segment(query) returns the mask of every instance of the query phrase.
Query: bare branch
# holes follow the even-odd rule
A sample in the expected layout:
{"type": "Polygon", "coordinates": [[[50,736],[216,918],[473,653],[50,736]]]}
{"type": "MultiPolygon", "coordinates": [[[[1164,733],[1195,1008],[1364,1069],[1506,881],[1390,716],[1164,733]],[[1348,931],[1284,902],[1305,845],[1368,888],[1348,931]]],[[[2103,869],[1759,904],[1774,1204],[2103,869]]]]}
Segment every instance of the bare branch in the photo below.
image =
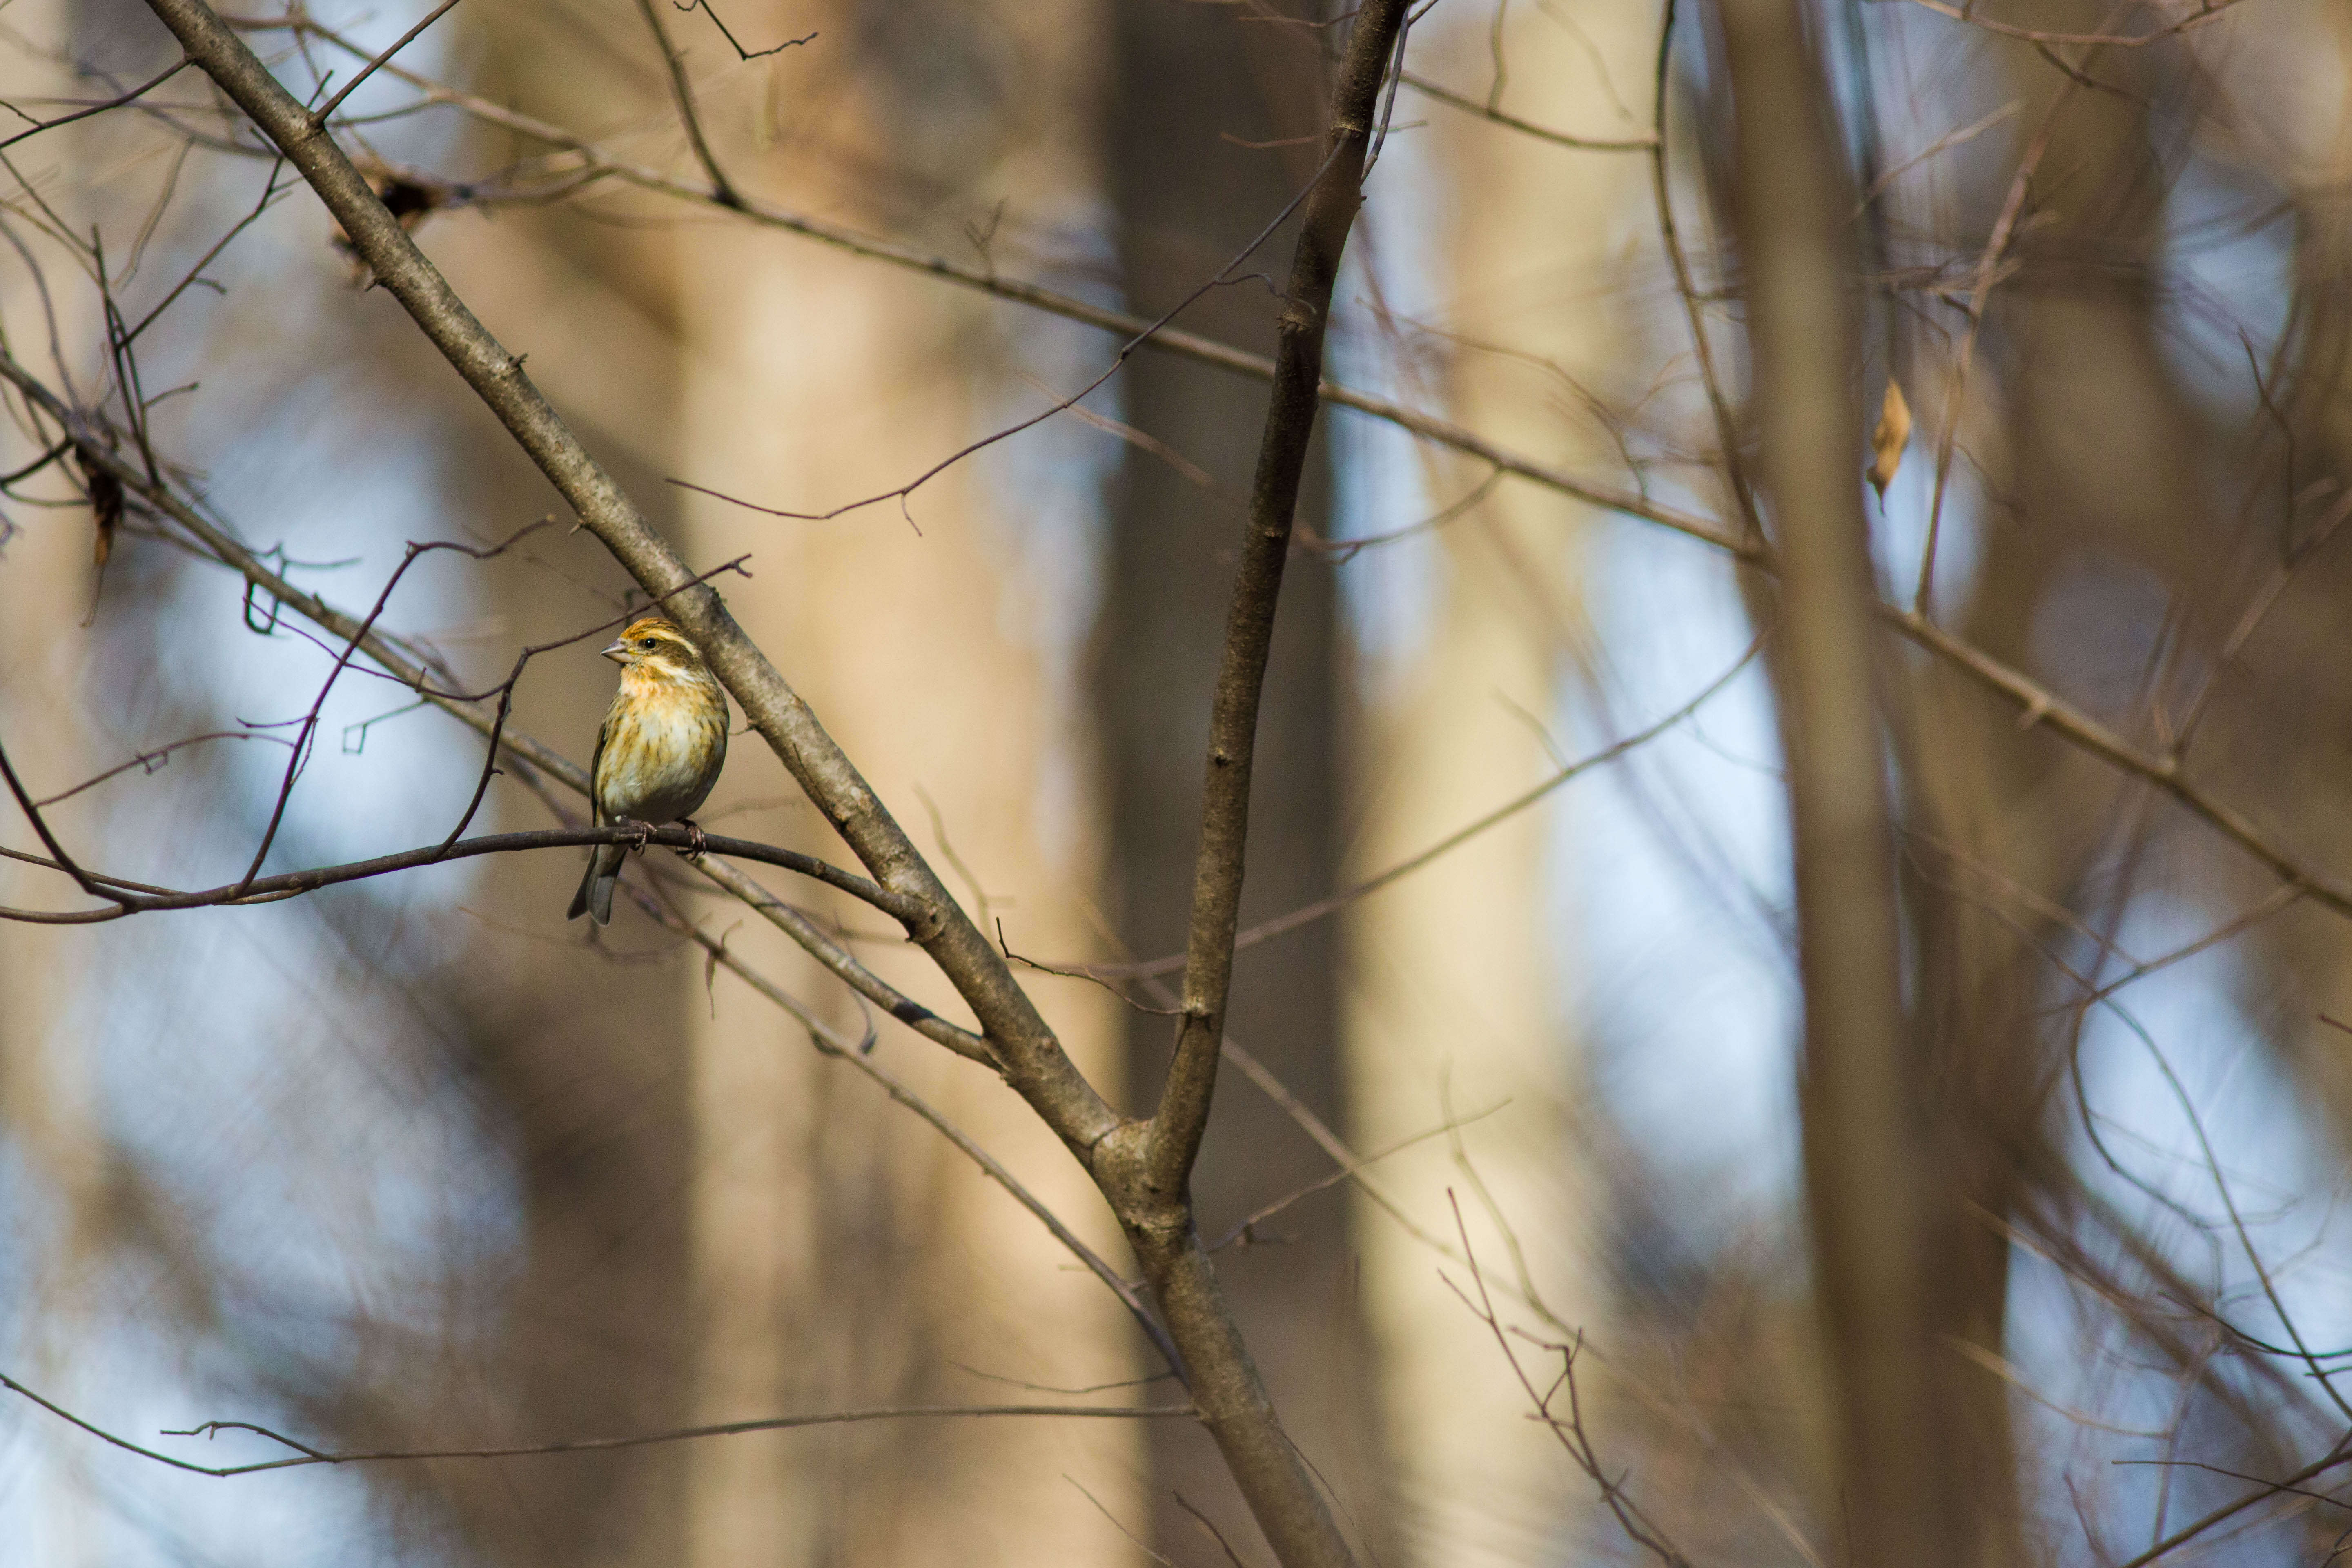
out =
{"type": "Polygon", "coordinates": [[[2142,47],[2196,29],[2222,17],[2238,4],[2238,0],[2200,0],[2194,9],[2181,18],[2142,34],[2074,33],[2030,28],[1989,18],[1981,14],[1973,4],[1953,5],[1942,0],[1911,0],[1914,4],[1949,18],[2000,36],[2042,45],[2129,47],[2142,47]]]}
{"type": "MultiPolygon", "coordinates": [[[[883,887],[932,902],[942,915],[938,929],[917,939],[972,1008],[1009,1081],[1092,1172],[1129,1230],[1201,1403],[1201,1414],[1285,1568],[1336,1568],[1353,1560],[1302,1459],[1278,1424],[1192,1226],[1181,1193],[1154,1194],[1142,1183],[1126,1123],[1077,1072],[1002,957],[947,895],[936,874],[823,727],[706,584],[692,584],[676,554],[556,416],[513,356],[485,330],[331,139],[307,133],[301,109],[203,0],[149,0],[191,56],[295,164],[341,225],[356,253],[501,421],[593,532],[650,594],[677,595],[673,613],[751,722],[883,887]]],[[[1334,233],[1311,209],[1306,227],[1325,275],[1307,321],[1318,349],[1339,248],[1359,197],[1354,180],[1402,5],[1381,0],[1357,19],[1332,138],[1347,205],[1334,233]]],[[[1318,379],[1310,362],[1304,381],[1277,379],[1277,406],[1289,407],[1304,391],[1305,424],[1311,425],[1318,379]]],[[[1294,500],[1297,463],[1288,464],[1294,500]]]]}
{"type": "Polygon", "coordinates": [[[715,8],[705,0],[688,0],[683,5],[672,0],[676,9],[689,14],[698,9],[709,16],[742,62],[746,63],[777,55],[789,48],[803,46],[814,40],[820,35],[814,31],[803,36],[786,38],[777,45],[762,50],[750,50],[739,40],[715,8]]]}
{"type": "Polygon", "coordinates": [[[142,84],[102,102],[89,104],[50,121],[34,122],[31,127],[0,141],[0,152],[43,132],[132,103],[175,75],[194,61],[184,55],[181,59],[142,84]]]}
{"type": "Polygon", "coordinates": [[[118,1448],[187,1473],[225,1478],[313,1466],[422,1460],[493,1458],[619,1449],[749,1433],[901,1419],[1055,1416],[1107,1419],[1149,1419],[1198,1416],[1192,1405],[1101,1406],[1037,1405],[892,1406],[771,1417],[617,1436],[563,1440],[540,1444],[423,1449],[329,1451],[315,1449],[263,1426],[238,1421],[212,1421],[192,1428],[165,1432],[166,1436],[211,1436],[225,1430],[245,1430],[297,1450],[297,1457],[227,1467],[205,1467],[149,1448],[105,1430],[1,1373],[0,1384],[61,1419],[118,1448]]]}
{"type": "Polygon", "coordinates": [[[1932,615],[1932,586],[1949,472],[1975,352],[1982,328],[1986,303],[2000,277],[1999,267],[2016,232],[2033,176],[2051,144],[2058,121],[2079,89],[2072,81],[2055,95],[2021,160],[1976,268],[1965,310],[1968,324],[1946,393],[1927,534],[1913,608],[1921,616],[1932,615]]]}
{"type": "MultiPolygon", "coordinates": [[[[1043,287],[964,264],[743,195],[736,211],[747,221],[808,237],[845,251],[1141,342],[1141,346],[1263,380],[1274,375],[1273,359],[1171,328],[1043,287]]],[[[1586,479],[1549,464],[1509,450],[1434,416],[1327,381],[1318,389],[1321,397],[1486,463],[1498,470],[1608,510],[1644,519],[1713,545],[1736,551],[1738,543],[1707,521],[1651,500],[1634,491],[1586,479]]],[[[386,68],[437,102],[448,103],[482,121],[562,148],[578,156],[588,169],[677,199],[715,205],[714,189],[671,178],[656,169],[634,164],[557,126],[390,66],[386,68]]],[[[365,52],[313,20],[271,25],[299,27],[358,56],[365,52]]]]}
{"type": "Polygon", "coordinates": [[[1733,417],[1716,362],[1701,300],[1679,232],[1671,191],[1668,132],[1674,84],[1672,64],[1678,14],[1678,0],[1666,0],[1662,11],[1654,79],[1654,141],[1649,150],[1654,213],[1661,243],[1675,279],[1715,426],[1723,465],[1742,518],[1741,540],[1748,546],[1760,546],[1763,536],[1737,423],[1733,417]]]}
{"type": "MultiPolygon", "coordinates": [[[[498,834],[397,852],[354,862],[310,868],[198,890],[153,889],[152,895],[102,911],[93,911],[91,918],[109,920],[130,914],[277,900],[342,884],[458,859],[540,849],[614,844],[648,845],[688,851],[699,845],[714,855],[777,866],[812,878],[903,919],[899,911],[912,908],[904,899],[812,856],[773,846],[709,835],[697,838],[693,829],[675,825],[655,827],[605,825],[498,834]]],[[[60,858],[49,861],[26,858],[71,874],[74,868],[60,858]]],[[[119,879],[83,873],[110,887],[129,887],[119,879]]]]}
{"type": "Polygon", "coordinates": [[[713,199],[722,207],[740,210],[741,199],[719,165],[705,134],[683,59],[667,34],[652,0],[637,0],[637,7],[663,55],[677,112],[698,163],[712,183],[713,199]]]}
{"type": "Polygon", "coordinates": [[[910,480],[891,489],[841,504],[823,512],[803,512],[764,506],[675,478],[669,483],[769,516],[821,522],[894,499],[903,504],[926,485],[968,458],[1074,408],[1111,379],[1131,356],[1192,305],[1214,289],[1254,278],[1238,270],[1321,185],[1339,153],[1336,147],[1307,182],[1215,275],[1200,284],[1118,349],[1113,360],[1076,393],[1053,398],[1047,406],[960,447],[929,465],[910,480]]]}
{"type": "Polygon", "coordinates": [[[1646,152],[1657,144],[1654,133],[1615,139],[1585,137],[1568,134],[1514,117],[1492,106],[1456,93],[1412,72],[1400,72],[1402,84],[1427,98],[1521,133],[1569,149],[1606,152],[1646,152]]]}
{"type": "Polygon", "coordinates": [[[2352,1452],[2347,1452],[2341,1443],[2329,1455],[2279,1480],[2263,1482],[2233,1500],[2221,1505],[2190,1524],[2158,1542],[2146,1551],[2118,1564],[2116,1568],[2145,1568],[2248,1509],[2276,1497],[2297,1490],[2305,1482],[2352,1462],[2352,1452]]]}
{"type": "MultiPolygon", "coordinates": [[[[1622,758],[1675,728],[1720,693],[1754,658],[1765,644],[1761,635],[1725,671],[1683,704],[1649,725],[1587,756],[1570,763],[1537,784],[1410,857],[1329,897],[1270,918],[1235,934],[1234,947],[1240,951],[1305,927],[1432,864],[1456,848],[1537,805],[1581,774],[1622,758]]],[[[1054,973],[1111,979],[1171,974],[1184,969],[1184,954],[1132,963],[1039,966],[1054,973]]]]}
{"type": "Polygon", "coordinates": [[[1602,1500],[1629,1538],[1672,1568],[1691,1568],[1690,1561],[1671,1542],[1624,1490],[1622,1478],[1612,1481],[1603,1468],[1584,1423],[1573,1363],[1582,1350],[1581,1337],[1570,1345],[1531,1342],[1561,1356],[1561,1372],[1551,1390],[1539,1392],[1526,1372],[1492,1303],[1482,1269],[1478,1267],[1458,1203],[1449,1192],[1457,1235],[1477,1298],[1475,1302],[1455,1286],[1455,1293],[1495,1338],[1514,1374],[1542,1420],[1578,1466],[1600,1489],[1602,1500]],[[1554,1415],[1552,1402],[1563,1389],[1570,1402],[1567,1416],[1554,1415]]]}
{"type": "Polygon", "coordinates": [[[364,66],[351,80],[310,116],[309,125],[313,135],[319,132],[340,105],[365,81],[457,4],[459,0],[442,0],[441,4],[364,66]]]}
{"type": "Polygon", "coordinates": [[[188,747],[215,741],[261,741],[289,746],[295,742],[250,729],[232,731],[209,731],[185,737],[138,753],[130,759],[58,793],[33,802],[37,806],[53,805],[137,767],[151,774],[160,769],[173,753],[188,747]]]}

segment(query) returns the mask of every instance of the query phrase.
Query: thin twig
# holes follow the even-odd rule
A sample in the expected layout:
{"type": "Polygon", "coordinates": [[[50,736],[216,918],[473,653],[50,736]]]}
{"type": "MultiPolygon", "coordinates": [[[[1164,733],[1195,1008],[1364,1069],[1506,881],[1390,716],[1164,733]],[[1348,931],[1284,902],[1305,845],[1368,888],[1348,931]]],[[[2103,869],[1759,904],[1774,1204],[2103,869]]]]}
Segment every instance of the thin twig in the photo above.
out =
{"type": "Polygon", "coordinates": [[[352,79],[309,117],[309,128],[313,134],[317,133],[340,105],[365,81],[457,4],[459,0],[443,0],[441,4],[382,52],[372,58],[352,79]]]}
{"type": "Polygon", "coordinates": [[[331,1451],[316,1449],[260,1426],[238,1421],[214,1421],[163,1435],[209,1436],[220,1431],[244,1430],[297,1450],[294,1458],[224,1467],[203,1466],[149,1448],[103,1429],[2,1373],[0,1385],[111,1446],[185,1472],[220,1479],[312,1466],[424,1460],[494,1458],[620,1449],[750,1433],[898,1419],[1054,1416],[1120,1419],[1192,1417],[1199,1414],[1192,1405],[1139,1406],[1096,1406],[1038,1405],[890,1406],[761,1418],[607,1437],[572,1439],[537,1444],[421,1449],[331,1451]]]}
{"type": "Polygon", "coordinates": [[[637,8],[655,38],[664,58],[679,120],[683,125],[697,160],[712,183],[714,201],[722,207],[740,210],[742,201],[718,162],[705,134],[682,57],[672,43],[651,0],[637,0],[637,8]]]}
{"type": "Polygon", "coordinates": [[[2144,34],[2076,33],[2030,28],[1989,18],[1978,13],[1971,3],[1957,5],[1940,0],[1911,0],[1915,4],[1946,17],[2000,36],[2042,45],[2132,48],[2146,47],[2190,31],[2220,19],[2238,4],[2238,0],[2200,0],[2196,9],[2179,20],[2155,28],[2144,34]]]}
{"type": "Polygon", "coordinates": [[[0,153],[42,132],[100,114],[113,109],[132,103],[189,66],[193,61],[184,54],[181,59],[142,84],[110,100],[87,105],[72,112],[47,121],[37,121],[29,128],[0,141],[0,153]]]}
{"type": "Polygon", "coordinates": [[[1443,87],[1410,71],[1400,74],[1403,85],[1429,99],[1537,139],[1570,149],[1605,152],[1641,152],[1650,150],[1657,142],[1654,134],[1611,139],[1573,135],[1532,123],[1443,87]]]}
{"type": "Polygon", "coordinates": [[[2000,275],[1999,268],[2018,228],[2033,177],[2049,149],[2059,120],[2078,89],[2072,82],[2056,94],[2022,155],[1978,264],[1964,310],[1968,323],[1945,395],[1927,527],[1913,606],[1917,615],[1930,616],[1933,583],[1950,467],[1975,352],[1983,326],[1986,303],[2000,275]]]}

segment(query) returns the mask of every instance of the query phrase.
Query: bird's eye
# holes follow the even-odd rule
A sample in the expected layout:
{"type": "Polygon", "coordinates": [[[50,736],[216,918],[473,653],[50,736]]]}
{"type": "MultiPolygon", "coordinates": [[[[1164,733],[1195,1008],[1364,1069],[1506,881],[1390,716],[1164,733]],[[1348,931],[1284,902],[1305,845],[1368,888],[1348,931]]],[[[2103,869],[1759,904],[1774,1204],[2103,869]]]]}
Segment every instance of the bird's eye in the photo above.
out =
{"type": "Polygon", "coordinates": [[[648,637],[640,639],[638,646],[641,651],[649,653],[655,651],[657,646],[657,639],[648,637]]]}

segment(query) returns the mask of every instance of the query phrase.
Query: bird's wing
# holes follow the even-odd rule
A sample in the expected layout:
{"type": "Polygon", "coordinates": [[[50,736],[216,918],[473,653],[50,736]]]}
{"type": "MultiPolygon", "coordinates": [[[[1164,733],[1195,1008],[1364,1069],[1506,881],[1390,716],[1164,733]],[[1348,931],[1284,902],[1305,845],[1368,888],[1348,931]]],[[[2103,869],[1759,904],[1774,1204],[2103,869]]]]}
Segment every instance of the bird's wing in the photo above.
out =
{"type": "Polygon", "coordinates": [[[610,711],[600,724],[596,744],[592,756],[589,795],[591,806],[591,826],[602,826],[603,818],[600,798],[599,775],[602,756],[612,727],[613,716],[610,711]]]}

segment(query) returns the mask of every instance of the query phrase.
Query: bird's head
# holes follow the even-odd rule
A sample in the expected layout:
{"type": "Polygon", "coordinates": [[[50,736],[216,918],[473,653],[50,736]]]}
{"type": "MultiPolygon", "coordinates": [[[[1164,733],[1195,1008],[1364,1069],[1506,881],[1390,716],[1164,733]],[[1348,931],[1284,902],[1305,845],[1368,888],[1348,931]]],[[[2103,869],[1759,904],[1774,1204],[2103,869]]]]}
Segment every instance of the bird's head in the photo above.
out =
{"type": "Polygon", "coordinates": [[[624,666],[625,669],[657,679],[707,679],[708,671],[697,649],[673,624],[658,616],[646,616],[628,626],[614,642],[601,650],[604,656],[624,666]]]}

